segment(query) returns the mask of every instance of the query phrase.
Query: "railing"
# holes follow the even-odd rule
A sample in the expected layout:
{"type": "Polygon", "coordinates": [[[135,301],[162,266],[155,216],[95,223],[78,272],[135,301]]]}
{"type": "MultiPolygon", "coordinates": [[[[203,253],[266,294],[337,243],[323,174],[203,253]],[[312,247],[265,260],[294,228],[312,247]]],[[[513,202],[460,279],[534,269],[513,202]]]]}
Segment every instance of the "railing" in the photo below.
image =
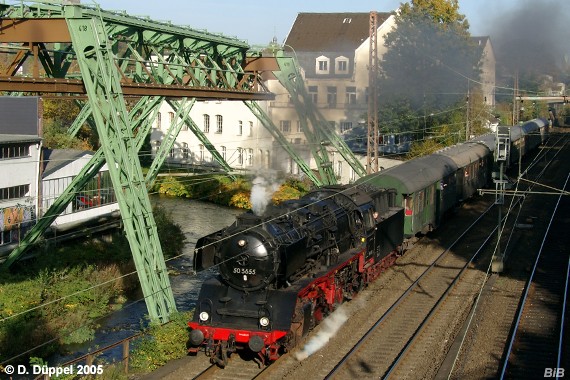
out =
{"type": "MultiPolygon", "coordinates": [[[[128,375],[129,365],[130,342],[144,334],[143,333],[139,333],[123,339],[119,341],[90,353],[81,356],[58,366],[62,368],[68,367],[74,364],[85,361],[85,366],[92,366],[97,355],[114,348],[122,344],[122,357],[121,362],[123,366],[124,373],[128,375]]],[[[50,379],[50,374],[43,374],[34,378],[34,380],[39,380],[41,379],[46,380],[50,379]]],[[[78,373],[75,370],[74,373],[78,373]]]]}

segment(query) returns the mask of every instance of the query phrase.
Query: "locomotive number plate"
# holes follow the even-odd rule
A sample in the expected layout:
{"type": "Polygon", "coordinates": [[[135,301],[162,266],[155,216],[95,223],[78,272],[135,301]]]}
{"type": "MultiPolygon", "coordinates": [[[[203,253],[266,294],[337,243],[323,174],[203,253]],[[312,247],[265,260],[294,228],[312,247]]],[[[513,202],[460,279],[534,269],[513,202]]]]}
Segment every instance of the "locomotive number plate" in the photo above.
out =
{"type": "Polygon", "coordinates": [[[255,275],[256,273],[256,269],[240,268],[234,267],[233,269],[233,273],[236,274],[255,275]]]}

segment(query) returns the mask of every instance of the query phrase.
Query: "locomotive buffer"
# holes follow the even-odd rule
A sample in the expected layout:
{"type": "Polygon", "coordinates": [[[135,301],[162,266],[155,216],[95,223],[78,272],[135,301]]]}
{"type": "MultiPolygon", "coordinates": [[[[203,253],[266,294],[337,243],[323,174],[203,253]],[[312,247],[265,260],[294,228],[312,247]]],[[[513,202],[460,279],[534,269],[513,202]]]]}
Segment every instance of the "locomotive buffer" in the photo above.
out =
{"type": "Polygon", "coordinates": [[[504,203],[506,185],[508,182],[504,176],[504,164],[508,161],[510,154],[510,131],[508,126],[498,126],[496,139],[495,160],[498,165],[499,173],[493,173],[493,182],[495,183],[496,193],[496,197],[495,204],[498,206],[497,248],[493,258],[492,267],[492,272],[497,273],[502,273],[504,269],[504,254],[501,250],[500,244],[500,240],[502,229],[502,206],[504,203]]]}

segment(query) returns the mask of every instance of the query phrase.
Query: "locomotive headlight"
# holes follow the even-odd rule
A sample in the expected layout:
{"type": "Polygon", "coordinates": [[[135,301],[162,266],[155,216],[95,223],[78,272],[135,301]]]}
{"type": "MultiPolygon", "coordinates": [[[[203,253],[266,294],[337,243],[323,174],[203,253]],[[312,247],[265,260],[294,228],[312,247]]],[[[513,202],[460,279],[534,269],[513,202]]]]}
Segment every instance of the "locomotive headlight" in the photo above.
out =
{"type": "Polygon", "coordinates": [[[246,240],[244,239],[240,239],[237,243],[239,247],[243,247],[241,248],[245,247],[246,243],[246,240]]]}
{"type": "Polygon", "coordinates": [[[209,318],[209,314],[206,312],[204,311],[199,314],[199,319],[203,322],[207,321],[209,318]]]}
{"type": "Polygon", "coordinates": [[[268,326],[270,322],[269,318],[264,316],[260,318],[259,322],[262,327],[266,327],[268,326]]]}

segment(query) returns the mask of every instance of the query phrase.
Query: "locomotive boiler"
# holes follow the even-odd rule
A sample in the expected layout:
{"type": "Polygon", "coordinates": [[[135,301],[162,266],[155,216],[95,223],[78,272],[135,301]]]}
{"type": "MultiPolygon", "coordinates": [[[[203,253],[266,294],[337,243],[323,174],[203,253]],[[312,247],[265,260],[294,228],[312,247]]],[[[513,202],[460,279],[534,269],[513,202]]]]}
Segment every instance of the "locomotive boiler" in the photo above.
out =
{"type": "Polygon", "coordinates": [[[218,269],[219,274],[204,282],[199,297],[193,320],[190,324],[190,352],[204,347],[213,359],[223,366],[228,354],[245,347],[264,359],[274,360],[284,351],[291,348],[313,326],[347,298],[351,297],[380,273],[382,263],[389,257],[394,257],[402,241],[403,208],[394,207],[396,196],[394,190],[379,189],[371,186],[328,186],[312,192],[301,198],[267,208],[264,214],[259,216],[250,212],[242,214],[231,226],[197,240],[193,269],[200,271],[213,267],[218,269]]]}

